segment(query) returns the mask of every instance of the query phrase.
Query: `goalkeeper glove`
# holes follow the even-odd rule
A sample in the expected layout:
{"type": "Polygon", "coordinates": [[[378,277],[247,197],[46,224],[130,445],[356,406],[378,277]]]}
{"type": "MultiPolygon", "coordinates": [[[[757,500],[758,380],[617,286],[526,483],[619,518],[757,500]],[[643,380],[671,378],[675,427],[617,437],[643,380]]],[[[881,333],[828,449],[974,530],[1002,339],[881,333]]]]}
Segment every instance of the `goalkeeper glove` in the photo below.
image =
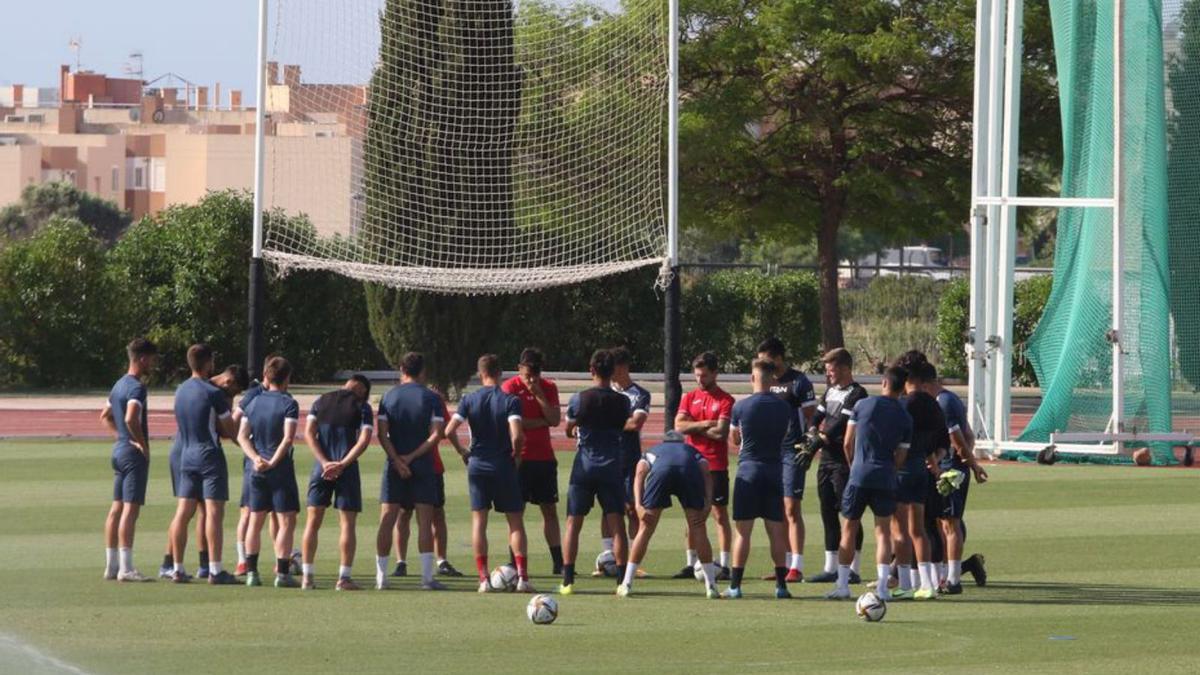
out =
{"type": "Polygon", "coordinates": [[[958,470],[954,469],[950,469],[941,473],[937,483],[937,490],[940,495],[947,496],[954,491],[960,488],[965,478],[965,474],[958,470]]]}

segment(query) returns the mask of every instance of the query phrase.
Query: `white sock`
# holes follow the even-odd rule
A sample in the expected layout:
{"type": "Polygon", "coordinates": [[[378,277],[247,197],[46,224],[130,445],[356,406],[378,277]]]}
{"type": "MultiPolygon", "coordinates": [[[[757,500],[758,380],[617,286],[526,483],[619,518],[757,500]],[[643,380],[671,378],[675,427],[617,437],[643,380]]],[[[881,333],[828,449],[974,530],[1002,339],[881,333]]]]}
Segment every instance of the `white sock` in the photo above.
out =
{"type": "Polygon", "coordinates": [[[920,566],[928,564],[929,563],[918,563],[916,567],[910,569],[910,588],[920,588],[923,584],[920,574],[920,566]]]}
{"type": "Polygon", "coordinates": [[[184,564],[181,562],[174,562],[173,567],[174,572],[186,574],[186,572],[184,568],[184,564]]]}
{"type": "Polygon", "coordinates": [[[941,575],[940,574],[940,565],[937,563],[929,563],[929,572],[933,588],[937,589],[940,584],[941,575]]]}
{"type": "Polygon", "coordinates": [[[861,562],[860,564],[861,552],[856,550],[853,559],[850,566],[851,571],[856,574],[860,574],[861,570],[861,562]]]}
{"type": "MultiPolygon", "coordinates": [[[[347,565],[339,565],[339,578],[351,578],[351,566],[347,565]]],[[[311,574],[312,565],[307,565],[311,570],[305,574],[311,574]]]]}
{"type": "Polygon", "coordinates": [[[785,567],[790,569],[791,567],[792,556],[793,554],[789,551],[785,553],[785,567]]]}
{"type": "Polygon", "coordinates": [[[439,567],[443,565],[447,562],[445,558],[441,558],[439,557],[436,562],[439,567]]]}
{"type": "Polygon", "coordinates": [[[898,565],[898,572],[899,588],[902,590],[912,590],[912,565],[898,565]]]}
{"type": "Polygon", "coordinates": [[[799,572],[803,572],[803,562],[804,558],[803,554],[792,554],[790,563],[789,568],[795,570],[799,572]]]}
{"type": "Polygon", "coordinates": [[[729,551],[721,551],[719,554],[719,563],[722,568],[726,568],[730,567],[730,561],[731,555],[729,551]]]}
{"type": "Polygon", "coordinates": [[[961,572],[962,560],[950,560],[948,566],[948,572],[947,579],[948,583],[953,584],[961,583],[961,572]]]}
{"type": "Polygon", "coordinates": [[[246,552],[244,543],[239,540],[236,544],[237,559],[239,565],[244,564],[247,562],[246,552]]]}
{"type": "Polygon", "coordinates": [[[686,552],[686,565],[693,568],[698,561],[698,555],[696,551],[692,549],[688,549],[686,552]]]}
{"type": "Polygon", "coordinates": [[[629,562],[626,566],[624,577],[623,581],[624,585],[631,587],[639,565],[637,563],[629,562]]]}
{"type": "Polygon", "coordinates": [[[222,563],[219,561],[210,561],[209,566],[210,575],[214,576],[219,575],[222,571],[222,563]]]}
{"type": "Polygon", "coordinates": [[[106,570],[112,572],[117,571],[119,566],[118,557],[118,550],[115,548],[105,548],[106,566],[106,570]]]}
{"type": "Polygon", "coordinates": [[[376,556],[377,576],[387,577],[388,565],[390,560],[390,556],[376,556]]]}
{"type": "Polygon", "coordinates": [[[920,588],[923,590],[933,590],[936,586],[936,581],[934,580],[933,563],[925,562],[920,562],[918,566],[920,581],[920,588]]]}
{"type": "Polygon", "coordinates": [[[429,584],[433,579],[433,574],[434,554],[430,552],[425,553],[419,553],[422,567],[422,583],[429,584]]]}
{"type": "Polygon", "coordinates": [[[602,551],[613,551],[613,537],[602,537],[601,541],[602,543],[602,551]]]}
{"type": "Polygon", "coordinates": [[[837,550],[831,551],[826,550],[825,553],[825,562],[824,571],[827,573],[836,573],[838,568],[838,554],[837,550]]]}
{"type": "Polygon", "coordinates": [[[890,599],[890,591],[888,587],[891,567],[889,564],[878,564],[877,567],[878,580],[875,591],[877,596],[885,600],[890,599]]]}
{"type": "Polygon", "coordinates": [[[937,563],[939,579],[948,579],[948,566],[946,562],[937,563]]]}
{"type": "Polygon", "coordinates": [[[314,575],[314,571],[315,565],[311,563],[302,563],[302,572],[303,576],[307,577],[311,577],[314,575]]]}
{"type": "Polygon", "coordinates": [[[132,552],[130,548],[123,547],[119,549],[119,571],[122,573],[130,572],[133,568],[132,556],[132,552]]]}
{"type": "Polygon", "coordinates": [[[849,591],[849,582],[850,566],[839,564],[837,568],[837,584],[836,589],[849,591]]]}
{"type": "Polygon", "coordinates": [[[706,586],[706,588],[715,588],[715,580],[717,572],[716,565],[711,562],[701,564],[706,586]]]}

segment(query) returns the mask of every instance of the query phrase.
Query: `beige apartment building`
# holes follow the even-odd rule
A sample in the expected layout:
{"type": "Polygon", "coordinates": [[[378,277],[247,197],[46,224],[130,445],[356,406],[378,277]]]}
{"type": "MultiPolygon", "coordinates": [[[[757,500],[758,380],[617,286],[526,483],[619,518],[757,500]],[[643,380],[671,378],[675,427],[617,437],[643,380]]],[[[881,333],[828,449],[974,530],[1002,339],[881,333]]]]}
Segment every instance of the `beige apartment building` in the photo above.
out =
{"type": "MultiPolygon", "coordinates": [[[[231,188],[251,190],[253,186],[255,111],[242,105],[242,92],[230,89],[222,102],[220,87],[197,87],[146,89],[139,80],[111,78],[94,72],[73,72],[63,65],[57,97],[52,90],[14,85],[0,89],[0,206],[17,200],[26,185],[60,180],[114,202],[138,218],[174,204],[193,203],[209,191],[231,188]]],[[[365,86],[302,83],[299,66],[287,65],[281,82],[277,63],[268,64],[265,203],[293,214],[307,214],[323,235],[352,233],[357,221],[361,140],[365,122],[365,86]]]]}

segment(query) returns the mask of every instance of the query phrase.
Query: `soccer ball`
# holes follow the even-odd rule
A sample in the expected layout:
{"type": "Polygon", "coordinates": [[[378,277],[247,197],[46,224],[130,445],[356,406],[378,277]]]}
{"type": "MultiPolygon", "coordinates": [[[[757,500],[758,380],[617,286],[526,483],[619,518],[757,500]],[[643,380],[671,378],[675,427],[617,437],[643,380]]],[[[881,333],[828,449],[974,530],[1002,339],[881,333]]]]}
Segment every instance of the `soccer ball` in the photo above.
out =
{"type": "Polygon", "coordinates": [[[882,620],[885,616],[887,611],[887,604],[873,592],[868,591],[859,597],[855,606],[855,612],[862,619],[869,622],[877,622],[882,620]]]}
{"type": "Polygon", "coordinates": [[[693,573],[695,580],[703,582],[705,579],[703,571],[703,563],[697,561],[693,566],[693,573]]]}
{"type": "Polygon", "coordinates": [[[502,565],[493,569],[489,577],[489,584],[492,590],[510,592],[515,590],[518,580],[518,572],[512,565],[502,565]]]}
{"type": "Polygon", "coordinates": [[[556,620],[558,613],[558,606],[554,598],[544,594],[538,594],[531,599],[527,606],[527,617],[533,624],[544,625],[552,623],[556,620]]]}
{"type": "Polygon", "coordinates": [[[595,569],[607,577],[616,577],[618,573],[615,556],[611,550],[600,552],[595,561],[595,569]]]}

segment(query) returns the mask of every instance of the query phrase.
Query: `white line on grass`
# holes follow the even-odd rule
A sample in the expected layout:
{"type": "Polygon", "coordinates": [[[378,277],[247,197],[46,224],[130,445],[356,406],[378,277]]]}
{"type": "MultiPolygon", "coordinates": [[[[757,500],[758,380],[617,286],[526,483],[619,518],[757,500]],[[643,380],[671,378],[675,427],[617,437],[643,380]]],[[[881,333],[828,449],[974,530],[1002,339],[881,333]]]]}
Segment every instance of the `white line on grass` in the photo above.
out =
{"type": "Polygon", "coordinates": [[[86,671],[42,652],[33,646],[7,633],[0,633],[0,669],[9,672],[38,673],[69,673],[75,675],[88,675],[86,671]]]}

